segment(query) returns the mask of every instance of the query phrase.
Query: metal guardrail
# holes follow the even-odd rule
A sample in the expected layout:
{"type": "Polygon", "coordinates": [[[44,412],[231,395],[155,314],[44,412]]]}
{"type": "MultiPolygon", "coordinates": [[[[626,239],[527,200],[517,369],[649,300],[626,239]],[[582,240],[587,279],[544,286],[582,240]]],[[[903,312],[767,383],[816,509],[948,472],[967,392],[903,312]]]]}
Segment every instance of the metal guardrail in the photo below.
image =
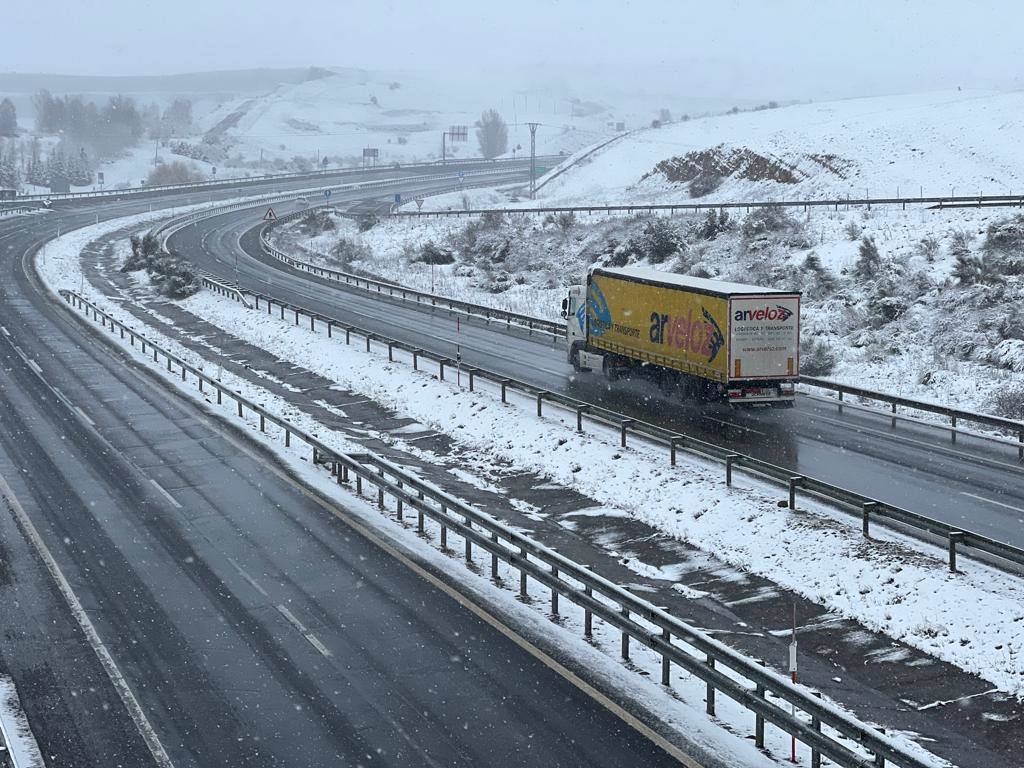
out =
{"type": "MultiPolygon", "coordinates": [[[[157,185],[83,192],[25,195],[17,197],[15,201],[55,201],[113,197],[128,195],[149,195],[193,189],[202,190],[279,181],[285,182],[304,179],[313,179],[365,174],[376,171],[385,172],[416,168],[438,168],[493,164],[514,166],[529,165],[521,158],[506,158],[498,159],[471,158],[459,160],[449,160],[444,163],[437,161],[400,164],[398,168],[392,167],[333,169],[317,171],[284,173],[210,180],[183,184],[157,185]]],[[[537,159],[551,160],[562,156],[545,156],[537,159]]]]}
{"type": "Polygon", "coordinates": [[[900,206],[905,210],[907,205],[927,205],[936,209],[972,207],[1024,207],[1024,195],[979,195],[975,196],[960,196],[873,198],[845,198],[763,201],[688,203],[559,206],[508,208],[488,208],[446,211],[396,211],[390,215],[398,217],[453,217],[498,214],[518,215],[572,213],[620,213],[691,212],[711,210],[774,208],[795,208],[834,207],[835,211],[842,207],[900,206]]]}
{"type": "MultiPolygon", "coordinates": [[[[625,446],[627,433],[632,432],[668,446],[673,465],[677,449],[725,462],[727,484],[735,468],[743,468],[755,475],[781,483],[788,488],[790,509],[795,509],[797,488],[827,501],[843,511],[854,511],[861,516],[863,535],[869,536],[871,519],[893,523],[907,531],[939,538],[947,545],[949,570],[956,573],[957,546],[972,549],[1018,567],[1024,567],[1024,550],[968,529],[952,525],[812,477],[797,474],[792,470],[633,418],[611,410],[476,367],[469,368],[471,387],[474,375],[501,384],[503,392],[507,386],[537,397],[537,411],[540,416],[544,401],[561,405],[577,413],[577,429],[582,430],[583,416],[619,429],[625,446]]],[[[431,306],[517,325],[555,335],[554,325],[563,336],[564,324],[489,308],[309,264],[292,259],[268,244],[261,231],[261,242],[270,255],[300,270],[377,293],[419,303],[430,302],[431,306]]],[[[329,336],[334,326],[362,335],[385,342],[392,348],[402,349],[449,366],[455,365],[455,361],[428,353],[403,343],[300,306],[281,301],[269,295],[246,291],[255,298],[257,310],[261,300],[281,307],[282,317],[286,308],[294,312],[297,325],[300,314],[310,318],[311,326],[318,320],[327,324],[329,336]]],[[[924,402],[860,390],[879,399],[889,398],[910,406],[930,406],[924,402]]],[[[808,384],[825,381],[806,376],[808,384]]],[[[971,414],[976,417],[996,420],[1000,418],[971,414]]],[[[218,215],[203,210],[202,215],[218,215]]],[[[1017,428],[1024,426],[1010,421],[1017,428]]]]}
{"type": "Polygon", "coordinates": [[[0,207],[0,218],[8,216],[30,213],[41,209],[37,207],[21,206],[15,207],[0,207]]]}
{"type": "MultiPolygon", "coordinates": [[[[468,316],[483,318],[488,322],[496,320],[525,327],[531,331],[538,330],[555,337],[562,338],[566,336],[565,323],[514,313],[448,297],[412,289],[402,285],[317,266],[292,258],[270,244],[267,234],[272,225],[263,227],[260,237],[261,247],[265,253],[297,269],[382,295],[459,312],[468,316]]],[[[951,421],[951,439],[955,444],[958,422],[976,423],[1005,430],[1019,437],[1018,457],[1024,460],[1024,422],[926,402],[909,398],[847,385],[818,377],[800,376],[800,383],[837,392],[841,412],[844,394],[889,403],[895,415],[897,406],[947,416],[951,421]]]]}
{"type": "Polygon", "coordinates": [[[488,323],[492,321],[525,328],[529,335],[536,331],[557,338],[564,338],[566,334],[564,323],[559,323],[509,311],[489,307],[395,284],[324,267],[293,258],[271,244],[267,235],[269,227],[265,225],[260,234],[260,244],[264,253],[300,271],[357,288],[422,305],[428,305],[482,319],[488,323]]]}
{"type": "Polygon", "coordinates": [[[838,393],[837,404],[841,413],[845,395],[850,395],[864,399],[889,403],[895,420],[898,406],[920,411],[944,416],[950,419],[952,443],[956,443],[958,422],[970,422],[1006,431],[1011,434],[1016,434],[1019,443],[1018,457],[1024,460],[1024,422],[988,414],[983,414],[952,407],[848,385],[819,377],[801,376],[800,383],[838,393]]]}
{"type": "Polygon", "coordinates": [[[825,501],[841,511],[852,512],[862,519],[862,534],[869,538],[871,521],[886,523],[901,531],[940,539],[947,548],[949,571],[956,573],[958,548],[968,548],[992,557],[997,565],[1024,567],[1024,550],[972,531],[870,497],[807,475],[799,475],[789,469],[587,402],[474,366],[465,366],[450,358],[432,353],[386,336],[263,293],[246,291],[254,299],[256,311],[266,308],[268,315],[276,305],[283,320],[286,312],[293,313],[296,326],[304,316],[315,332],[317,321],[326,327],[328,337],[332,337],[335,330],[345,331],[347,343],[353,334],[365,338],[368,351],[371,340],[386,345],[392,360],[394,348],[412,354],[415,369],[420,358],[431,360],[439,365],[442,380],[445,368],[456,368],[467,373],[470,392],[474,390],[476,379],[486,380],[500,387],[504,402],[507,389],[518,391],[536,400],[537,416],[542,416],[545,403],[560,406],[576,414],[577,431],[583,432],[584,418],[620,432],[621,446],[626,447],[629,433],[668,447],[670,464],[675,467],[677,452],[681,451],[724,463],[726,484],[731,485],[734,470],[745,469],[749,474],[781,484],[788,491],[788,507],[795,510],[798,490],[825,501]]]}
{"type": "MultiPolygon", "coordinates": [[[[397,520],[403,521],[406,508],[416,511],[418,531],[424,531],[426,518],[439,528],[444,543],[449,530],[464,539],[466,561],[473,562],[474,546],[490,556],[490,577],[499,580],[499,560],[520,573],[519,594],[527,596],[529,578],[550,589],[552,615],[558,616],[560,599],[566,599],[584,611],[585,636],[591,637],[595,616],[621,633],[621,656],[628,661],[633,640],[662,657],[662,684],[670,687],[673,664],[707,683],[706,710],[711,717],[715,714],[716,694],[725,695],[754,714],[754,744],[763,749],[765,742],[765,723],[770,723],[812,749],[812,765],[820,765],[822,756],[845,768],[863,768],[888,762],[901,768],[925,768],[930,764],[911,754],[881,732],[784,677],[750,659],[636,595],[442,491],[408,471],[374,455],[341,453],[224,385],[216,379],[155,344],[71,290],[61,290],[63,300],[134,346],[160,366],[162,356],[169,372],[195,381],[200,392],[215,391],[218,406],[227,398],[236,404],[238,417],[246,418],[248,413],[258,417],[261,433],[273,424],[287,448],[295,437],[311,450],[312,465],[326,469],[339,485],[349,486],[357,496],[365,498],[364,485],[374,489],[378,505],[384,511],[390,498],[397,520]],[[853,744],[868,753],[868,757],[853,750],[853,744]],[[788,712],[786,705],[793,707],[799,714],[788,712]]],[[[374,335],[366,336],[368,347],[374,335]]]]}

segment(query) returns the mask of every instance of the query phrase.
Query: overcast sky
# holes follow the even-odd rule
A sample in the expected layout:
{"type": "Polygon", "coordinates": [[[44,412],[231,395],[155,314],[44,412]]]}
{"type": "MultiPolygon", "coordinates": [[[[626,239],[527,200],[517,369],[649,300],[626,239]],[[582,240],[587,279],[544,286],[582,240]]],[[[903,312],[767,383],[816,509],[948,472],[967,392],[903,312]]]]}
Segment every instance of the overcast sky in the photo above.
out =
{"type": "Polygon", "coordinates": [[[352,2],[344,0],[159,0],[14,0],[3,4],[0,71],[78,74],[165,74],[203,70],[314,65],[484,73],[536,81],[554,76],[589,89],[600,82],[621,89],[639,88],[682,95],[748,98],[814,98],[954,87],[1024,88],[1024,1],[926,0],[647,0],[512,0],[387,0],[352,2]]]}

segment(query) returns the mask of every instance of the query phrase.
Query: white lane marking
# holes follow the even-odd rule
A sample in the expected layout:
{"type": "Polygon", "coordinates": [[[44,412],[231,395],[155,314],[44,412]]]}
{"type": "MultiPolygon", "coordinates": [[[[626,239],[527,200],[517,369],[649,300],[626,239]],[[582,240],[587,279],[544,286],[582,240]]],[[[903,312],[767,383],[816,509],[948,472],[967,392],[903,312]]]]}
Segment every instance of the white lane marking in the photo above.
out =
{"type": "Polygon", "coordinates": [[[269,596],[266,590],[251,576],[234,560],[232,558],[228,558],[229,562],[250,585],[265,598],[269,596]]]}
{"type": "Polygon", "coordinates": [[[991,499],[973,493],[961,491],[961,494],[984,502],[1006,508],[1015,511],[1024,513],[1024,508],[1018,507],[991,499]]]}
{"type": "Polygon", "coordinates": [[[182,505],[165,489],[154,479],[151,478],[150,481],[155,488],[176,508],[181,509],[182,505]]]}
{"type": "Polygon", "coordinates": [[[320,654],[326,658],[331,658],[332,654],[316,636],[311,633],[306,633],[304,637],[320,654]]]}
{"type": "Polygon", "coordinates": [[[5,336],[10,337],[10,332],[5,328],[7,327],[0,326],[0,331],[2,331],[5,336]]]}
{"type": "Polygon", "coordinates": [[[20,526],[55,581],[62,595],[113,685],[159,768],[175,768],[163,745],[109,651],[102,641],[92,622],[38,531],[4,479],[0,476],[0,494],[7,502],[20,526]]]}
{"type": "Polygon", "coordinates": [[[26,358],[26,363],[35,373],[40,375],[42,374],[42,370],[38,363],[29,357],[27,360],[26,358]]]}
{"type": "Polygon", "coordinates": [[[988,695],[997,691],[997,687],[988,690],[963,696],[958,698],[947,700],[940,700],[924,705],[917,707],[917,711],[925,711],[936,707],[943,706],[953,703],[964,701],[974,698],[988,695]]]}
{"type": "Polygon", "coordinates": [[[87,423],[92,427],[95,427],[95,422],[78,406],[74,406],[75,412],[87,423]]]}
{"type": "Polygon", "coordinates": [[[286,619],[289,623],[303,635],[307,634],[308,630],[304,626],[291,612],[286,606],[280,604],[275,607],[286,619]]]}

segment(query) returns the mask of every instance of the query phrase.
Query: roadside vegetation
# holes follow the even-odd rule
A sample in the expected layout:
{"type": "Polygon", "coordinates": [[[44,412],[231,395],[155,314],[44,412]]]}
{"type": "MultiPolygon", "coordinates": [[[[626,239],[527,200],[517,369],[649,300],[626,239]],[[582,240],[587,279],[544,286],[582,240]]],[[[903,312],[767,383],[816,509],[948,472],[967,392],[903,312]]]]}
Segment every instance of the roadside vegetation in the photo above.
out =
{"type": "MultiPolygon", "coordinates": [[[[427,289],[520,312],[555,318],[564,289],[580,279],[591,265],[648,266],[684,274],[801,291],[804,297],[801,369],[807,374],[860,380],[870,372],[877,387],[920,395],[933,392],[942,399],[981,398],[978,407],[1018,419],[1024,412],[1024,240],[1024,216],[990,212],[966,212],[920,222],[882,212],[841,212],[810,217],[768,207],[737,215],[716,208],[697,215],[667,217],[648,215],[612,218],[564,213],[536,219],[492,214],[466,221],[382,222],[362,233],[349,219],[319,219],[314,227],[301,227],[301,238],[317,238],[317,251],[342,268],[427,289]],[[967,388],[972,377],[986,385],[967,388]]],[[[278,230],[283,246],[302,247],[297,230],[278,230]]]]}
{"type": "Polygon", "coordinates": [[[147,232],[144,236],[132,235],[130,239],[131,252],[121,269],[122,273],[145,270],[154,286],[161,295],[174,299],[183,299],[193,295],[201,290],[201,281],[193,266],[188,262],[171,255],[162,254],[157,238],[147,232]]]}

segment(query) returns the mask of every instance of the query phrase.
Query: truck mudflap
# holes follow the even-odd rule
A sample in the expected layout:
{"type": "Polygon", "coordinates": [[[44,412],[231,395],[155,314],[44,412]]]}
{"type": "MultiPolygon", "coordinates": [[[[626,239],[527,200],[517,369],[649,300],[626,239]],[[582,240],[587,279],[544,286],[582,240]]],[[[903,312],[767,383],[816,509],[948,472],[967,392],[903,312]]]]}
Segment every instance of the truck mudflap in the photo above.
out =
{"type": "Polygon", "coordinates": [[[754,383],[734,382],[726,386],[725,398],[730,404],[738,406],[753,405],[772,405],[778,407],[791,407],[795,401],[795,387],[793,382],[762,382],[754,383]]]}

